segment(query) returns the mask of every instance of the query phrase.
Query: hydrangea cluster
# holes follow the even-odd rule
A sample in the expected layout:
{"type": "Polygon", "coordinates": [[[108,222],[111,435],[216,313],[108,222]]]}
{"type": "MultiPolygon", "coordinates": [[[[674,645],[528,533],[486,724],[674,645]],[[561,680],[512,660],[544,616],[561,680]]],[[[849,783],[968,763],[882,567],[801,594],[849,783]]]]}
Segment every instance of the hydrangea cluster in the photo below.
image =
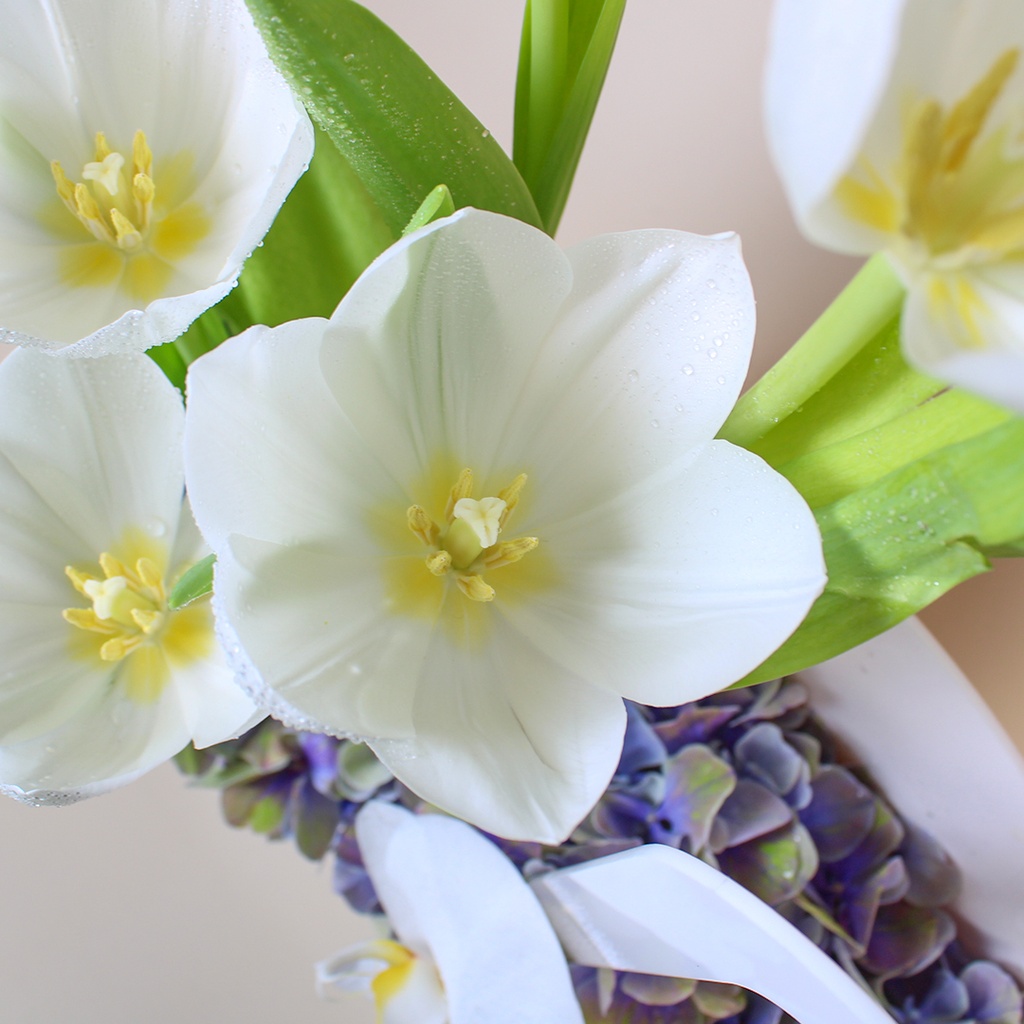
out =
{"type": "MultiPolygon", "coordinates": [[[[728,691],[671,709],[629,705],[629,722],[619,767],[606,793],[566,843],[555,846],[492,839],[527,877],[648,843],[662,843],[696,855],[755,892],[872,990],[900,1024],[1022,1024],[1022,993],[1011,976],[993,962],[968,959],[957,941],[955,923],[945,908],[958,892],[958,870],[932,837],[898,817],[812,717],[805,688],[796,680],[781,680],[742,690],[728,691]]],[[[240,739],[179,757],[181,768],[204,784],[222,787],[227,820],[277,838],[291,837],[308,858],[335,854],[335,889],[360,913],[379,913],[381,909],[360,858],[353,827],[354,815],[369,798],[389,800],[413,810],[425,809],[423,802],[382,767],[365,746],[324,736],[299,733],[268,720],[240,739]]],[[[619,973],[574,965],[573,978],[588,1021],[622,1024],[780,1024],[790,1019],[763,998],[733,986],[619,973]]]]}

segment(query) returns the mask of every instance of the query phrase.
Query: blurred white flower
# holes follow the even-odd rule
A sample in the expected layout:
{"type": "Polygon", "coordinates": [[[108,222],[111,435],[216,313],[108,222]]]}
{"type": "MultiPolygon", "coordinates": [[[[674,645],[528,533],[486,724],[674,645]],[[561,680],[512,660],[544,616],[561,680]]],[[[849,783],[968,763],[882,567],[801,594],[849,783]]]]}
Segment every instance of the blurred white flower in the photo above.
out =
{"type": "Polygon", "coordinates": [[[229,293],[247,256],[258,243],[312,154],[312,133],[308,118],[271,62],[242,0],[198,4],[185,0],[54,0],[46,3],[0,0],[0,237],[0,340],[83,355],[139,350],[177,338],[198,315],[229,293]]]}
{"type": "Polygon", "coordinates": [[[0,584],[4,597],[0,626],[0,791],[32,803],[66,803],[128,781],[173,756],[191,740],[202,746],[231,737],[254,720],[254,707],[232,679],[215,639],[208,601],[171,612],[166,593],[177,574],[205,553],[184,498],[181,448],[184,414],[180,397],[152,361],[140,354],[71,361],[19,350],[0,364],[0,584]]]}
{"type": "Polygon", "coordinates": [[[218,556],[214,604],[250,690],[272,713],[306,729],[363,737],[392,772],[427,800],[492,832],[513,838],[559,842],[595,803],[616,767],[625,723],[623,696],[649,704],[674,705],[726,686],[757,665],[795,629],[825,582],[819,535],[808,507],[790,485],[753,454],[712,438],[735,400],[746,370],[755,322],[752,295],[736,237],[704,238],[672,231],[645,231],[600,237],[565,253],[543,233],[510,219],[469,209],[390,248],[362,277],[331,317],[252,329],[192,365],[185,441],[188,485],[200,527],[218,556]]]}
{"type": "Polygon", "coordinates": [[[884,250],[908,289],[902,317],[904,351],[909,361],[926,372],[1024,411],[1024,101],[1024,8],[1013,0],[883,0],[871,4],[854,0],[778,0],[767,77],[767,123],[774,154],[798,221],[810,239],[826,247],[858,255],[884,250]]]}
{"type": "Polygon", "coordinates": [[[368,803],[357,815],[356,832],[362,858],[396,937],[353,946],[317,965],[317,986],[322,995],[331,996],[338,992],[362,991],[373,997],[381,1024],[560,1024],[584,1024],[565,958],[541,906],[513,864],[490,841],[462,822],[436,815],[417,816],[393,804],[368,803]]]}

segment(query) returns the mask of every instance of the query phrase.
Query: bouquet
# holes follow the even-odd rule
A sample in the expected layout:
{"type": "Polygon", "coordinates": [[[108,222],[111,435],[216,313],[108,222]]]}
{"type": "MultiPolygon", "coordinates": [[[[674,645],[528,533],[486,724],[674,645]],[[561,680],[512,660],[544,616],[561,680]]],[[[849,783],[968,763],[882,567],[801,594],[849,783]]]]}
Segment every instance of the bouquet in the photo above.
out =
{"type": "Polygon", "coordinates": [[[1022,529],[1013,319],[1015,15],[998,5],[863,15],[778,4],[768,76],[768,129],[795,214],[816,241],[873,257],[812,329],[738,400],[753,337],[753,296],[736,238],[648,228],[560,247],[552,243],[623,17],[622,4],[529,4],[520,47],[513,159],[385,24],[354,4],[260,3],[194,9],[157,3],[119,21],[122,62],[105,55],[110,32],[88,3],[10,17],[10,299],[0,323],[22,347],[2,368],[9,629],[0,784],[25,802],[61,804],[121,786],[175,754],[185,771],[222,790],[229,821],[295,839],[307,857],[335,856],[337,885],[361,911],[387,911],[391,932],[321,966],[321,988],[366,987],[384,1020],[737,1020],[1019,1020],[1012,935],[998,929],[972,948],[954,937],[955,869],[915,807],[893,809],[836,739],[861,703],[824,728],[799,673],[878,634],[1018,547],[1022,529]],[[658,933],[659,912],[685,898],[700,928],[658,933]],[[751,940],[752,973],[735,964],[740,935],[751,940]],[[151,66],[164,77],[139,89],[131,76],[151,66]],[[956,74],[932,72],[931,52],[945,53],[956,74]],[[606,942],[598,904],[617,916],[606,942]]]}

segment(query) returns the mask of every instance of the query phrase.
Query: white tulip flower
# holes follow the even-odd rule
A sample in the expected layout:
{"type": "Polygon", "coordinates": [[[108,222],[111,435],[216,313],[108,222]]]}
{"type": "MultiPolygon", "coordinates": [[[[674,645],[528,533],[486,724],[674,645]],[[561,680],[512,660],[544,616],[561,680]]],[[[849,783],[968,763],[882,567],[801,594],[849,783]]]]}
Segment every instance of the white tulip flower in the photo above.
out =
{"type": "Polygon", "coordinates": [[[908,360],[923,371],[1024,412],[1024,64],[1024,9],[1013,0],[778,0],[767,77],[767,126],[776,161],[799,223],[813,242],[851,255],[884,251],[908,290],[902,314],[903,347],[908,360]]]}
{"type": "Polygon", "coordinates": [[[152,361],[140,354],[71,361],[22,350],[0,363],[0,585],[5,599],[0,624],[0,791],[34,804],[63,804],[129,781],[173,756],[191,740],[202,746],[228,739],[256,720],[252,703],[236,685],[217,644],[208,600],[172,612],[167,605],[168,590],[178,574],[206,553],[183,498],[182,438],[184,414],[180,396],[152,361]]]}
{"type": "Polygon", "coordinates": [[[185,470],[198,524],[218,556],[214,605],[247,688],[273,714],[304,729],[363,737],[390,770],[425,799],[490,831],[512,838],[559,842],[598,800],[617,764],[625,722],[623,696],[648,704],[675,705],[728,685],[756,666],[793,631],[825,583],[820,537],[809,509],[795,490],[756,456],[714,438],[744,381],[754,328],[753,297],[735,236],[705,238],[674,231],[643,231],[604,236],[564,252],[545,234],[510,218],[468,209],[399,242],[369,268],[330,318],[250,330],[192,364],[188,388],[185,470]]]}
{"type": "Polygon", "coordinates": [[[393,804],[370,802],[356,817],[356,833],[363,861],[396,937],[354,945],[317,965],[317,985],[322,995],[361,990],[374,999],[380,1024],[519,1024],[584,1024],[561,945],[537,899],[516,868],[496,846],[465,823],[437,815],[417,816],[393,804]]]}
{"type": "Polygon", "coordinates": [[[177,338],[197,316],[226,295],[313,153],[310,121],[275,68],[242,0],[196,3],[185,0],[0,0],[0,237],[0,340],[85,356],[140,350],[177,338]]]}

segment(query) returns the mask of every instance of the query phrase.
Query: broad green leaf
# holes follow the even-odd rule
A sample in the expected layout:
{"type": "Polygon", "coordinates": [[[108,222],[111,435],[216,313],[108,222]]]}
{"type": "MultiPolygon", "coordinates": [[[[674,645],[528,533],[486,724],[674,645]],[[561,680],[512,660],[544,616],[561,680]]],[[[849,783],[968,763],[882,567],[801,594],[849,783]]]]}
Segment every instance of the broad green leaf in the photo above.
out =
{"type": "Polygon", "coordinates": [[[300,317],[329,316],[356,279],[375,257],[399,237],[389,226],[359,178],[325,132],[317,131],[314,157],[306,174],[299,180],[280,211],[262,245],[258,247],[246,263],[238,287],[215,308],[234,326],[234,334],[256,323],[272,326],[300,317]]]}
{"type": "Polygon", "coordinates": [[[313,117],[329,135],[374,204],[394,238],[401,234],[428,192],[440,182],[447,184],[457,208],[472,206],[509,215],[539,227],[541,223],[529,191],[513,164],[490,134],[416,54],[377,17],[352,0],[249,0],[249,6],[275,61],[313,117]]]}
{"type": "Polygon", "coordinates": [[[822,536],[829,577],[827,587],[793,637],[738,685],[746,685],[787,674],[830,658],[878,634],[925,607],[955,585],[990,568],[988,557],[1019,549],[1024,537],[1024,419],[1014,418],[977,437],[952,445],[891,473],[874,484],[815,511],[822,536]]]}
{"type": "Polygon", "coordinates": [[[216,557],[212,554],[207,556],[188,569],[175,584],[168,598],[168,605],[170,609],[177,610],[212,592],[213,586],[213,569],[216,557]]]}
{"type": "Polygon", "coordinates": [[[625,0],[527,0],[522,36],[517,81],[513,157],[533,195],[546,230],[553,236],[560,220],[607,73],[625,7],[625,0]]]}

